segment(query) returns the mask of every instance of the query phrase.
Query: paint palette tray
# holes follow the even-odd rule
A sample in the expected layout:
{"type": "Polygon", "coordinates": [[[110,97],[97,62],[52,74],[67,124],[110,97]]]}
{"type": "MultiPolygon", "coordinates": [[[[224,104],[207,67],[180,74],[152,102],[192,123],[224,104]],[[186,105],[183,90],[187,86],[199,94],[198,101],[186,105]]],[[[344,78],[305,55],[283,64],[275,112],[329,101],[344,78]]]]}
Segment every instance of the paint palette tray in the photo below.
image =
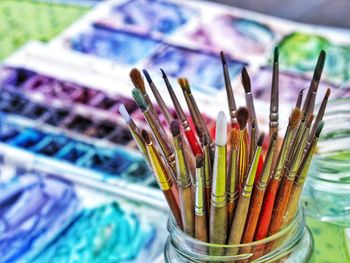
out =
{"type": "MultiPolygon", "coordinates": [[[[167,207],[157,202],[147,202],[135,196],[130,199],[122,197],[112,192],[98,190],[93,187],[71,181],[55,175],[26,169],[19,166],[9,166],[3,163],[5,158],[1,158],[0,173],[0,219],[4,224],[0,230],[0,249],[3,262],[22,261],[29,262],[46,262],[65,263],[74,259],[80,262],[128,262],[133,263],[154,262],[157,258],[161,258],[166,236],[167,207]],[[20,235],[21,239],[16,238],[20,235]]],[[[5,157],[6,153],[0,151],[0,156],[5,157]]]]}

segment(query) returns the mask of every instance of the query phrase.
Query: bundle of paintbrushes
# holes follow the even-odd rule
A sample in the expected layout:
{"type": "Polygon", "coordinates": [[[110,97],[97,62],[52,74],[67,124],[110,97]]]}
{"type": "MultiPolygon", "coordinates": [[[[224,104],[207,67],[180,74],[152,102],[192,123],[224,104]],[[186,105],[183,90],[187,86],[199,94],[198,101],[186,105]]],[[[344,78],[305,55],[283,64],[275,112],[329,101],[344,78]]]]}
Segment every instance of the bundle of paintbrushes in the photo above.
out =
{"type": "MultiPolygon", "coordinates": [[[[245,93],[246,106],[237,109],[231,85],[227,64],[223,52],[221,56],[230,116],[230,126],[223,111],[217,115],[215,139],[210,134],[193,95],[187,78],[178,78],[178,83],[182,90],[195,130],[190,124],[189,119],[179,102],[165,72],[161,70],[164,81],[174,105],[176,116],[172,115],[147,71],[143,71],[151,90],[168,125],[163,128],[159,116],[148,95],[141,72],[136,69],[131,69],[130,76],[134,87],[132,94],[149,125],[149,130],[140,130],[122,104],[120,111],[140,149],[152,170],[165,197],[178,226],[187,234],[202,241],[218,244],[240,244],[262,239],[279,231],[295,217],[301,192],[313,154],[323,125],[322,119],[330,92],[328,88],[316,117],[313,114],[316,95],[325,58],[325,51],[320,53],[311,84],[304,100],[302,90],[296,98],[296,104],[290,115],[284,136],[278,136],[279,128],[278,99],[278,48],[274,53],[269,124],[269,136],[259,131],[259,124],[255,111],[250,80],[247,70],[243,68],[241,74],[242,82],[245,93]]],[[[238,251],[231,251],[232,255],[238,251]]]]}

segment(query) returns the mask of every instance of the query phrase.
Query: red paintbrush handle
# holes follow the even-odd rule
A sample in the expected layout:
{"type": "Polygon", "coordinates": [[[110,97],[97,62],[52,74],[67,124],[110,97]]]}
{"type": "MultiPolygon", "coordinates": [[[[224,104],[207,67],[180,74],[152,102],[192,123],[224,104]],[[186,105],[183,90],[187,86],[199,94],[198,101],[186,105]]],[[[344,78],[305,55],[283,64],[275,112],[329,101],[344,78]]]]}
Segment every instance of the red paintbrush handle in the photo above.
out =
{"type": "Polygon", "coordinates": [[[259,240],[265,238],[268,232],[270,222],[273,209],[276,196],[280,181],[281,180],[271,179],[270,183],[269,183],[267,191],[265,194],[265,196],[262,207],[257,228],[255,235],[255,240],[259,240]]]}
{"type": "Polygon", "coordinates": [[[197,155],[201,155],[202,153],[202,149],[194,134],[192,129],[189,127],[187,128],[186,128],[184,132],[185,132],[186,137],[190,145],[192,151],[195,156],[197,155]]]}
{"type": "Polygon", "coordinates": [[[258,166],[257,169],[255,179],[255,184],[258,184],[260,177],[261,171],[262,173],[263,165],[264,163],[262,153],[259,158],[258,166]]]}

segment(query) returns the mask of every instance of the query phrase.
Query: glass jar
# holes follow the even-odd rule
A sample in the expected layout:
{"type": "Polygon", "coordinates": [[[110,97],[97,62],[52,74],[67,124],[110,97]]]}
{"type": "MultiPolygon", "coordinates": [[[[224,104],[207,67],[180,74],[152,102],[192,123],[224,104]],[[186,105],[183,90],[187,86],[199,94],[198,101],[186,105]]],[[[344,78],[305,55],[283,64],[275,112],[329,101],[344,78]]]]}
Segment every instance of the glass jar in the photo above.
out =
{"type": "Polygon", "coordinates": [[[249,243],[237,245],[218,245],[202,242],[191,237],[186,234],[177,227],[174,219],[171,216],[168,221],[168,226],[169,236],[166,243],[164,251],[165,262],[171,263],[204,262],[293,262],[307,262],[313,249],[313,242],[312,237],[305,223],[305,217],[300,207],[298,213],[291,223],[279,232],[265,239],[249,243]],[[225,255],[224,251],[229,249],[239,251],[234,255],[225,255]],[[214,255],[210,252],[214,249],[223,251],[222,255],[214,255]]]}
{"type": "Polygon", "coordinates": [[[306,211],[307,215],[316,219],[333,223],[345,227],[350,227],[350,98],[329,101],[324,118],[325,124],[319,140],[317,152],[313,159],[304,188],[302,196],[302,204],[306,211]]]}

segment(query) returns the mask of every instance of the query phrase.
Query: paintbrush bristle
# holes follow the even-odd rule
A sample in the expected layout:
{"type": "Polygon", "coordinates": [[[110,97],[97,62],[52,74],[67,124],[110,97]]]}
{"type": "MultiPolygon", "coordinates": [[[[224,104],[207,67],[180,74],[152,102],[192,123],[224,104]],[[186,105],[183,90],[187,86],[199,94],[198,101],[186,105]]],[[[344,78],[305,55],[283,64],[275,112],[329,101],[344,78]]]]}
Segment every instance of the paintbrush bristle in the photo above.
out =
{"type": "Polygon", "coordinates": [[[126,123],[129,123],[131,120],[131,118],[124,104],[121,104],[119,107],[119,112],[126,123]]]}
{"type": "Polygon", "coordinates": [[[261,147],[263,143],[265,135],[264,133],[261,133],[258,140],[257,145],[259,147],[261,147]]]}
{"type": "Polygon", "coordinates": [[[230,144],[232,149],[237,149],[239,145],[239,138],[240,140],[239,130],[237,129],[232,129],[230,133],[230,144]]]}
{"type": "Polygon", "coordinates": [[[216,137],[215,141],[216,145],[222,146],[226,145],[227,141],[227,121],[225,113],[222,111],[220,111],[217,116],[216,125],[216,137]]]}
{"type": "Polygon", "coordinates": [[[256,123],[255,120],[256,119],[252,120],[251,127],[253,129],[257,128],[256,127],[256,123]]]}
{"type": "Polygon", "coordinates": [[[245,92],[246,93],[250,93],[251,91],[251,84],[249,75],[245,67],[243,67],[241,73],[242,84],[244,88],[245,92]]]}
{"type": "Polygon", "coordinates": [[[222,50],[220,53],[221,60],[223,65],[227,64],[224,54],[224,53],[222,50]]]}
{"type": "Polygon", "coordinates": [[[144,140],[146,144],[150,144],[151,142],[148,134],[146,130],[143,129],[141,132],[142,137],[144,140]]]}
{"type": "Polygon", "coordinates": [[[142,71],[146,79],[149,84],[153,83],[153,82],[147,70],[143,69],[142,71]]]}
{"type": "Polygon", "coordinates": [[[133,89],[132,91],[132,95],[135,101],[138,106],[143,112],[147,110],[148,107],[140,90],[136,89],[133,89]]]}
{"type": "Polygon", "coordinates": [[[241,130],[243,130],[246,126],[249,116],[249,113],[247,109],[248,108],[242,107],[240,107],[237,111],[237,120],[239,124],[241,130]]]}
{"type": "Polygon", "coordinates": [[[145,84],[142,76],[140,71],[138,69],[134,68],[130,71],[130,75],[129,73],[132,82],[136,89],[139,89],[142,93],[143,94],[147,93],[146,92],[145,84]]]}
{"type": "Polygon", "coordinates": [[[173,137],[174,137],[180,134],[180,124],[178,120],[173,120],[170,125],[170,130],[171,132],[173,137]]]}
{"type": "Polygon", "coordinates": [[[163,69],[161,68],[160,68],[162,75],[163,78],[167,78],[167,76],[163,69]]]}
{"type": "Polygon", "coordinates": [[[321,132],[324,126],[324,122],[322,120],[318,126],[317,130],[315,134],[316,137],[319,138],[321,132]]]}
{"type": "Polygon", "coordinates": [[[323,50],[321,50],[321,51],[318,58],[314,73],[313,78],[314,80],[318,81],[320,80],[324,65],[326,57],[326,52],[323,50]]]}
{"type": "Polygon", "coordinates": [[[279,57],[279,53],[278,46],[276,46],[274,50],[274,63],[278,63],[279,57]]]}
{"type": "Polygon", "coordinates": [[[294,108],[292,111],[291,115],[289,119],[289,127],[290,125],[291,129],[295,129],[299,123],[301,119],[302,115],[303,115],[301,110],[297,108],[294,108]]]}
{"type": "Polygon", "coordinates": [[[307,121],[306,122],[306,127],[309,128],[311,127],[312,122],[314,118],[314,115],[312,114],[311,113],[308,117],[307,121]]]}
{"type": "Polygon", "coordinates": [[[204,163],[203,159],[203,155],[199,154],[197,155],[196,156],[196,168],[202,168],[203,166],[203,161],[204,163]]]}
{"type": "Polygon", "coordinates": [[[329,88],[328,87],[325,95],[325,99],[328,99],[331,93],[331,89],[329,88]]]}
{"type": "Polygon", "coordinates": [[[189,93],[191,92],[189,84],[187,79],[185,78],[178,78],[178,82],[183,91],[189,93]]]}

